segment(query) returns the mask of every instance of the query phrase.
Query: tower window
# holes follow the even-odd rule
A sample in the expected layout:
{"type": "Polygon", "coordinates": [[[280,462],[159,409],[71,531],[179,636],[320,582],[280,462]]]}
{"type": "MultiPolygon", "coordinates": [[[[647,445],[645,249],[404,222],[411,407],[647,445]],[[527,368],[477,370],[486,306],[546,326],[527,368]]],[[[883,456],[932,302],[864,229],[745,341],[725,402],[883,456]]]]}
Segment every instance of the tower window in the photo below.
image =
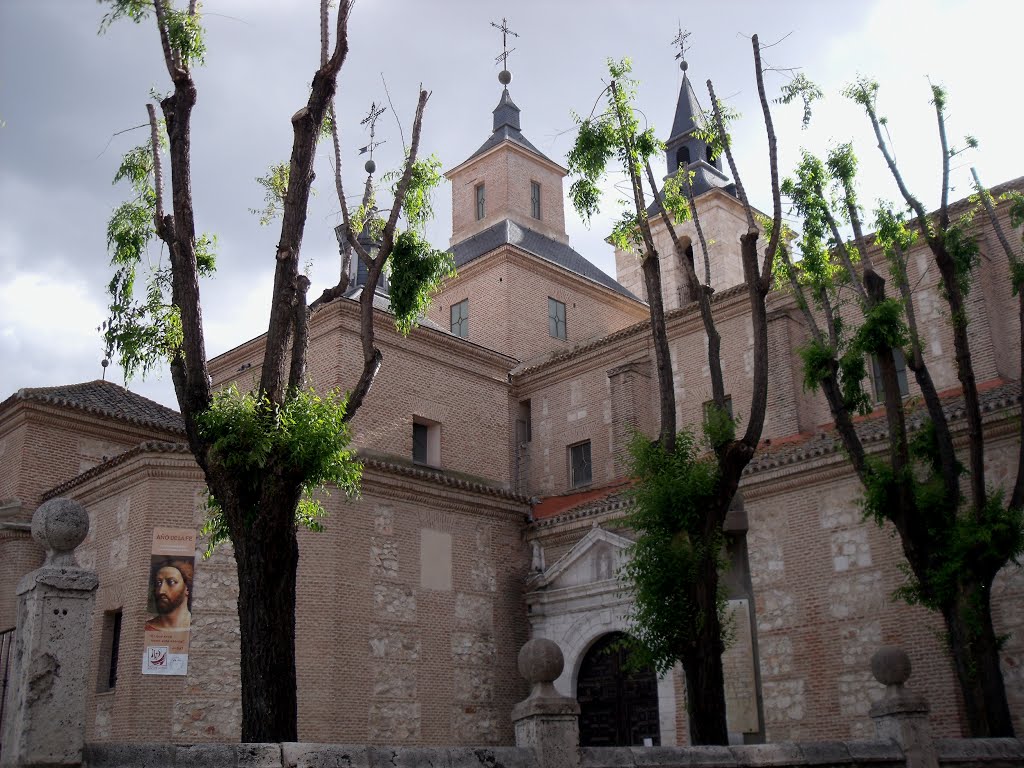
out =
{"type": "Polygon", "coordinates": [[[566,329],[566,309],[565,304],[553,298],[549,297],[549,335],[554,338],[565,340],[567,338],[566,329]]]}
{"type": "Polygon", "coordinates": [[[468,338],[468,298],[450,307],[450,329],[452,334],[464,338],[468,338]]]}
{"type": "Polygon", "coordinates": [[[531,181],[531,216],[536,219],[541,219],[541,187],[539,183],[535,181],[531,181]]]}
{"type": "Polygon", "coordinates": [[[440,467],[440,424],[414,415],[413,426],[413,463],[436,467],[440,467]]]}
{"type": "Polygon", "coordinates": [[[707,163],[714,166],[713,152],[711,146],[705,146],[705,152],[707,163]]]}
{"type": "MultiPolygon", "coordinates": [[[[909,392],[906,368],[906,362],[904,354],[901,349],[894,348],[893,353],[901,397],[907,397],[909,392]]],[[[885,399],[885,392],[881,369],[878,359],[872,355],[871,359],[874,389],[875,393],[875,402],[882,403],[885,399]]]]}
{"type": "Polygon", "coordinates": [[[477,221],[483,219],[485,215],[485,185],[481,183],[475,186],[475,197],[476,217],[477,221]]]}
{"type": "Polygon", "coordinates": [[[691,161],[689,148],[686,146],[681,146],[676,153],[676,158],[677,166],[685,168],[691,161]]]}
{"type": "Polygon", "coordinates": [[[568,447],[569,456],[570,482],[572,488],[578,488],[590,484],[592,480],[591,445],[590,440],[568,447]]]}

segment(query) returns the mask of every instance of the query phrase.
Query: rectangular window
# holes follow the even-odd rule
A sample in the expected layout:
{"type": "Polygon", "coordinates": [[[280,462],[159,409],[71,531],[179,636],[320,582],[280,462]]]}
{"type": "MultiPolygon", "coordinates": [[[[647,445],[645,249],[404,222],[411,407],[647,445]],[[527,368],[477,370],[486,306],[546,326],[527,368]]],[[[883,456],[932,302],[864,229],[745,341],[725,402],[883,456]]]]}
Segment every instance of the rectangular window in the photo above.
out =
{"type": "Polygon", "coordinates": [[[563,340],[567,339],[566,328],[566,309],[565,304],[553,298],[549,298],[549,335],[554,338],[562,339],[563,340]]]}
{"type": "Polygon", "coordinates": [[[464,338],[468,338],[468,298],[450,307],[450,329],[452,334],[464,338]]]}
{"type": "Polygon", "coordinates": [[[532,434],[531,399],[527,399],[519,402],[519,411],[517,421],[517,442],[523,444],[531,442],[532,434]]]}
{"type": "MultiPolygon", "coordinates": [[[[895,348],[893,350],[894,360],[898,379],[901,398],[908,396],[909,392],[905,357],[901,349],[895,348]]],[[[884,402],[885,398],[884,384],[882,378],[882,373],[878,359],[873,354],[871,358],[872,372],[876,404],[884,402]]]]}
{"type": "Polygon", "coordinates": [[[590,440],[569,447],[570,482],[573,489],[589,485],[592,481],[591,446],[590,440]]]}
{"type": "Polygon", "coordinates": [[[539,183],[535,181],[531,181],[531,213],[533,218],[537,219],[541,219],[541,187],[539,183]]]}
{"type": "Polygon", "coordinates": [[[122,610],[104,612],[101,640],[100,671],[97,689],[98,693],[116,689],[122,624],[122,610]]]}
{"type": "Polygon", "coordinates": [[[485,185],[481,183],[475,186],[475,199],[476,219],[479,220],[483,219],[485,215],[485,185]]]}
{"type": "Polygon", "coordinates": [[[412,457],[414,463],[435,467],[440,467],[440,424],[415,415],[413,423],[413,450],[412,457]]]}
{"type": "MultiPolygon", "coordinates": [[[[705,422],[706,422],[713,406],[714,406],[714,400],[709,400],[703,403],[703,413],[705,422]]],[[[734,418],[731,395],[725,395],[725,408],[727,413],[730,418],[734,418]]]]}

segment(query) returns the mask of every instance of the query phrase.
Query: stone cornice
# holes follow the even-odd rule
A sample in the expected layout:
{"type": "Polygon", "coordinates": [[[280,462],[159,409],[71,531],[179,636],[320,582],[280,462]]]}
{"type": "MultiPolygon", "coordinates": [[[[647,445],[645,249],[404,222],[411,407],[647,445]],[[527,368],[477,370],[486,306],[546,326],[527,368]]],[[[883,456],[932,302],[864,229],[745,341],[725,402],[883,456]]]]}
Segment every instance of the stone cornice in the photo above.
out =
{"type": "MultiPolygon", "coordinates": [[[[375,309],[375,333],[379,346],[406,347],[424,346],[428,351],[420,351],[425,356],[447,360],[458,359],[466,362],[465,369],[476,375],[495,380],[505,380],[507,371],[518,361],[499,352],[439,330],[423,326],[415,327],[408,337],[402,337],[394,328],[393,315],[381,309],[375,309]],[[490,376],[478,370],[481,365],[492,368],[494,376],[490,376]]],[[[310,326],[310,349],[316,344],[329,344],[333,332],[344,333],[350,338],[357,339],[359,334],[359,304],[356,300],[342,298],[330,303],[312,316],[310,326]]],[[[234,378],[240,366],[250,362],[254,367],[262,364],[262,353],[266,337],[264,333],[210,360],[211,368],[217,369],[217,379],[222,381],[234,378]]]]}
{"type": "Polygon", "coordinates": [[[508,149],[559,174],[563,177],[567,175],[568,170],[553,161],[534,152],[508,139],[504,139],[493,147],[482,153],[471,157],[444,173],[445,178],[451,181],[453,176],[465,172],[479,162],[496,154],[503,149],[508,149]]]}
{"type": "Polygon", "coordinates": [[[7,413],[0,429],[0,440],[23,425],[35,423],[74,432],[78,435],[115,442],[140,442],[160,436],[173,436],[178,434],[167,428],[126,419],[118,419],[99,411],[90,411],[83,409],[70,409],[64,406],[40,401],[21,400],[7,413]]]}

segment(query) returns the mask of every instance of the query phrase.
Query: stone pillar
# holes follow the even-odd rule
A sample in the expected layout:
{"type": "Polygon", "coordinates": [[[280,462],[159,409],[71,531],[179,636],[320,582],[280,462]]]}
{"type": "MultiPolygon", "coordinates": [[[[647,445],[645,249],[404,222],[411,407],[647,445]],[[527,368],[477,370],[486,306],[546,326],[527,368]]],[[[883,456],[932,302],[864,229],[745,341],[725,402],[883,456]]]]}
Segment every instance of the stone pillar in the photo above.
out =
{"type": "Polygon", "coordinates": [[[877,738],[895,741],[903,750],[907,768],[938,768],[937,756],[928,718],[929,707],[924,697],[907,690],[904,685],[911,675],[911,662],[906,652],[896,646],[883,646],[872,656],[871,667],[875,679],[887,687],[884,698],[871,707],[870,716],[874,719],[877,738]]]}
{"type": "Polygon", "coordinates": [[[576,699],[559,695],[552,684],[561,675],[564,665],[563,655],[557,643],[547,639],[532,639],[524,645],[518,656],[519,673],[533,686],[530,695],[512,709],[512,719],[515,724],[516,747],[533,748],[540,768],[579,768],[581,764],[579,740],[579,706],[576,699]]]}
{"type": "Polygon", "coordinates": [[[73,550],[85,539],[89,526],[88,516],[81,504],[59,497],[44,503],[36,511],[32,520],[32,536],[47,551],[43,567],[26,575],[17,586],[17,629],[8,696],[1,763],[5,766],[80,766],[83,757],[86,690],[90,658],[91,626],[98,579],[95,573],[78,567],[73,550]]]}

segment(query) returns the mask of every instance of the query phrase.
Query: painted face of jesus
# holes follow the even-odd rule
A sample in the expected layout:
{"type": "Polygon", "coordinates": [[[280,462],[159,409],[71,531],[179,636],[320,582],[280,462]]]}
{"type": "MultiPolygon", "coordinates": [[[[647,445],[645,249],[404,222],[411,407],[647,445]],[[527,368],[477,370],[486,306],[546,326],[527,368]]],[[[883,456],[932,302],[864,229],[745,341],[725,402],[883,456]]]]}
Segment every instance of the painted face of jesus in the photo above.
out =
{"type": "Polygon", "coordinates": [[[172,566],[166,566],[158,569],[153,582],[153,592],[157,611],[161,614],[170,614],[188,598],[188,588],[180,571],[172,566]]]}

